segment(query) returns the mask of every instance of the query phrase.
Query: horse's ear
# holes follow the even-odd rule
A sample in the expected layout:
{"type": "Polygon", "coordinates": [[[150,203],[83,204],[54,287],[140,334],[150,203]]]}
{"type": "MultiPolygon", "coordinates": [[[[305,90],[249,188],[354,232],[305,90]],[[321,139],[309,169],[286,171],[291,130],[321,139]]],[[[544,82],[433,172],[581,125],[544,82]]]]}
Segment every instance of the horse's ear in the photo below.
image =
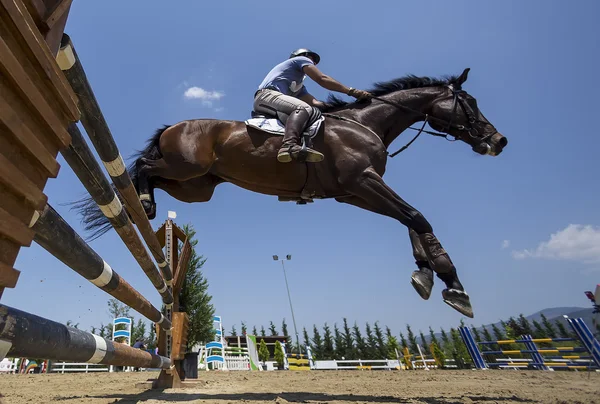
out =
{"type": "Polygon", "coordinates": [[[466,82],[470,68],[466,68],[463,72],[458,78],[456,82],[457,85],[462,86],[463,83],[466,82]]]}

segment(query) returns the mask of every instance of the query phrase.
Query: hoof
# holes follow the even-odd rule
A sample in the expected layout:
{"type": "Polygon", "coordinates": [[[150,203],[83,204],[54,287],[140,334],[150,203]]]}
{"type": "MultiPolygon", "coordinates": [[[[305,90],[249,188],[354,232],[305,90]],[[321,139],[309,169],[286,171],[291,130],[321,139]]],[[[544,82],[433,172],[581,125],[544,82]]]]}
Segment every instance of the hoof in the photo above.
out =
{"type": "Polygon", "coordinates": [[[443,298],[444,302],[462,314],[472,319],[474,316],[469,296],[466,292],[455,289],[445,289],[442,293],[443,298]]]}
{"type": "Polygon", "coordinates": [[[146,200],[142,200],[141,203],[148,218],[150,220],[154,219],[156,216],[156,206],[155,204],[151,202],[146,200]]]}
{"type": "Polygon", "coordinates": [[[413,272],[411,279],[411,283],[414,288],[417,292],[424,300],[428,300],[430,296],[434,283],[433,276],[431,272],[427,272],[429,269],[421,269],[413,272]]]}

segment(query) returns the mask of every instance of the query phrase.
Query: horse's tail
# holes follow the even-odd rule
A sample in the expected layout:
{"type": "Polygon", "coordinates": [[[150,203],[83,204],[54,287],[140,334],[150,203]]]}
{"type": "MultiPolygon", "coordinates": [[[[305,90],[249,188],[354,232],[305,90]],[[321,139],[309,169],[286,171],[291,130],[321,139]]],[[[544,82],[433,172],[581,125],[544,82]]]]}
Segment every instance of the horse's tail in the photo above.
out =
{"type": "MultiPolygon", "coordinates": [[[[81,222],[86,232],[90,233],[86,240],[90,241],[101,236],[110,230],[112,226],[108,219],[102,212],[91,196],[87,196],[77,201],[71,203],[73,209],[75,209],[81,217],[81,222]]],[[[161,128],[157,129],[153,136],[149,139],[145,148],[131,156],[133,160],[127,170],[132,181],[137,191],[138,185],[138,176],[137,163],[139,159],[143,158],[151,160],[159,159],[162,157],[159,146],[160,137],[165,130],[171,126],[166,125],[161,128]]],[[[113,183],[113,189],[125,207],[125,205],[116,188],[113,183]]]]}

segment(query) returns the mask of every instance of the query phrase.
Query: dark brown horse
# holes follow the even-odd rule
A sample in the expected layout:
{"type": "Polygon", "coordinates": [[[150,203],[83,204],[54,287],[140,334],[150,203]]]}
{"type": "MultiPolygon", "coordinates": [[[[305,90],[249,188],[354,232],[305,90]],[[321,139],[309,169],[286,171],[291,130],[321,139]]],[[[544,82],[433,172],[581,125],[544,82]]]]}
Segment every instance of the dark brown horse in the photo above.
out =
{"type": "MultiPolygon", "coordinates": [[[[310,201],[314,198],[329,198],[396,219],[408,228],[418,270],[412,273],[412,284],[423,299],[428,299],[432,289],[435,273],[448,287],[442,292],[444,301],[464,315],[474,317],[469,298],[458,278],[455,267],[433,232],[432,227],[421,213],[402,199],[383,180],[388,154],[387,149],[397,136],[416,122],[425,121],[432,127],[470,145],[476,153],[498,156],[508,142],[481,113],[474,98],[461,89],[469,74],[467,69],[458,77],[435,79],[410,76],[383,83],[377,83],[371,92],[376,98],[366,102],[345,103],[334,97],[330,98],[321,130],[314,140],[313,147],[325,155],[325,160],[317,164],[295,162],[282,164],[275,158],[283,138],[246,126],[244,122],[204,119],[184,121],[157,131],[129,170],[149,218],[155,217],[154,188],[162,189],[178,200],[186,202],[206,202],[210,200],[217,184],[229,182],[251,191],[277,196],[282,200],[310,201]]],[[[88,205],[82,209],[87,228],[100,234],[105,231],[107,222],[99,210],[88,205]]]]}

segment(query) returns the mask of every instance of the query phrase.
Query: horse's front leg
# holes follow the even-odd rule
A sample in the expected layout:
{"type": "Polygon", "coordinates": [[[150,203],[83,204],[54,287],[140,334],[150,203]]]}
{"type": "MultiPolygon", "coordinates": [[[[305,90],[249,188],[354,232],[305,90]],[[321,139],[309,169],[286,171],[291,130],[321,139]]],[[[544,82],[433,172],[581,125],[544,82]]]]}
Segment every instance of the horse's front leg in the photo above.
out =
{"type": "MultiPolygon", "coordinates": [[[[469,298],[458,278],[457,271],[450,258],[435,235],[431,226],[421,213],[398,196],[383,180],[373,168],[368,168],[357,176],[349,176],[341,181],[344,188],[357,198],[337,199],[341,202],[349,203],[371,211],[397,219],[409,229],[409,234],[413,247],[413,253],[420,269],[413,274],[413,279],[421,277],[420,273],[427,276],[427,271],[432,269],[447,287],[442,293],[445,302],[458,311],[467,316],[473,317],[472,309],[469,298]]],[[[433,277],[431,273],[429,291],[433,285],[433,277]]]]}

